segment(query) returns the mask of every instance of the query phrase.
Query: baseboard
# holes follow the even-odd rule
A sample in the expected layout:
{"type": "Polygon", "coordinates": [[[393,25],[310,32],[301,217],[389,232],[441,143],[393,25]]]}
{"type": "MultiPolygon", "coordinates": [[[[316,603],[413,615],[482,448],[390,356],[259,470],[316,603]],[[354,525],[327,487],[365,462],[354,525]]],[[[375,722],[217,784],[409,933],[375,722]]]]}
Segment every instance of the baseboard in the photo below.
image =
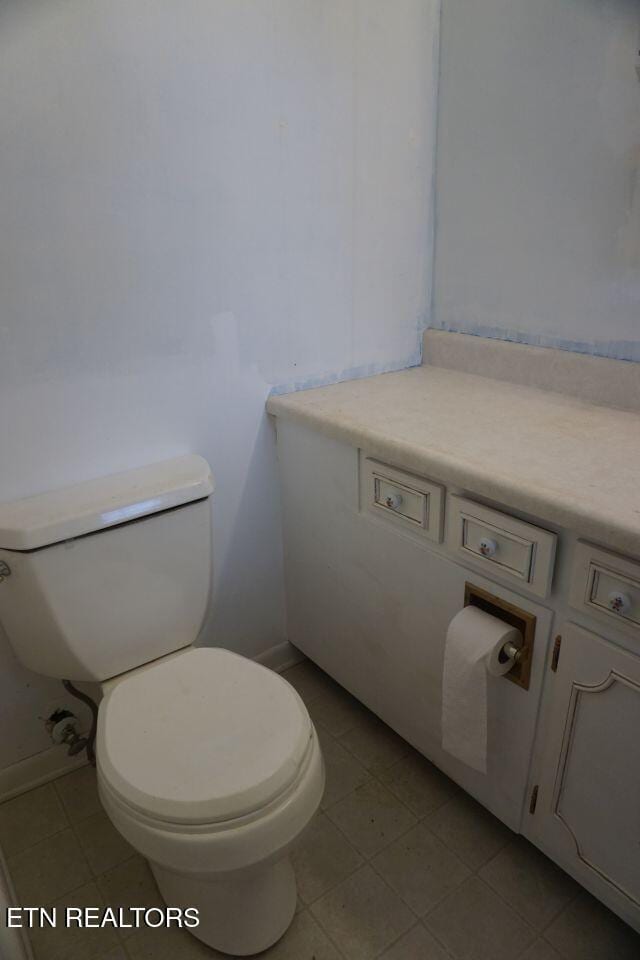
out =
{"type": "Polygon", "coordinates": [[[287,641],[283,641],[265,651],[254,659],[265,666],[277,672],[282,672],[286,669],[306,659],[304,655],[297,648],[287,641]]]}
{"type": "Polygon", "coordinates": [[[68,757],[63,746],[56,745],[42,752],[27,758],[0,770],[0,802],[5,801],[81,767],[87,763],[85,754],[73,757],[68,757]]]}

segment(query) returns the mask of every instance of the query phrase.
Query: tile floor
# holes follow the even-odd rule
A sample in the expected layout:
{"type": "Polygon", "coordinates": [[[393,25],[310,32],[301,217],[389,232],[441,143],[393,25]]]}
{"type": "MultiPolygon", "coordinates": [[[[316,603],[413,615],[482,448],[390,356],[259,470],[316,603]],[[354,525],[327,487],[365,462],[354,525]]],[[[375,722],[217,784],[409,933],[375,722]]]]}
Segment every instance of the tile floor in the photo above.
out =
{"type": "MultiPolygon", "coordinates": [[[[279,943],[261,955],[266,960],[564,960],[639,960],[640,937],[584,891],[527,842],[513,834],[308,661],[291,668],[286,674],[305,700],[319,732],[327,768],[327,787],[321,812],[294,857],[299,885],[299,908],[291,928],[279,943]]],[[[0,839],[21,904],[156,906],[162,903],[147,865],[114,830],[101,808],[92,768],[83,768],[0,806],[0,839]]],[[[182,931],[55,930],[33,931],[35,960],[214,960],[223,956],[182,931]]]]}

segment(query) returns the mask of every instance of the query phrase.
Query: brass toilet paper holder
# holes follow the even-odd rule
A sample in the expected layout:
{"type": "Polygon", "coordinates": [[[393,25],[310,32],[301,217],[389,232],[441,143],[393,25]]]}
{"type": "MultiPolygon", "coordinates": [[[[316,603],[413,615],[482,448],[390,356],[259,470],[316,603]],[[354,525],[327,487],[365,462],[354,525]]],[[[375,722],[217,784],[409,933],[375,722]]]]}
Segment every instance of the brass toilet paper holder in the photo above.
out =
{"type": "Polygon", "coordinates": [[[513,650],[504,650],[505,655],[514,661],[513,667],[505,674],[505,678],[526,690],[529,690],[536,622],[536,616],[485,590],[466,581],[465,586],[464,606],[474,605],[478,607],[487,613],[498,618],[519,630],[523,639],[522,647],[513,646],[513,650]]]}

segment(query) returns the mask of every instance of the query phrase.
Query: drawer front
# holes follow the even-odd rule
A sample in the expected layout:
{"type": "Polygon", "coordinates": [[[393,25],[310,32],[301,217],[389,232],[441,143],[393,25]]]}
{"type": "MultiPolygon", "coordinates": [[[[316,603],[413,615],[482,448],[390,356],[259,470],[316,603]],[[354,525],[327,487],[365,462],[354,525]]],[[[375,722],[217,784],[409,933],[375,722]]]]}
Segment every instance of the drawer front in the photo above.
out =
{"type": "Polygon", "coordinates": [[[448,539],[449,546],[457,554],[481,566],[486,570],[492,569],[495,575],[518,581],[532,592],[541,597],[548,596],[552,579],[556,542],[555,535],[505,514],[452,494],[450,498],[450,517],[448,539]]]}
{"type": "Polygon", "coordinates": [[[580,541],[577,545],[571,587],[570,600],[572,607],[595,614],[617,624],[620,628],[640,636],[640,563],[617,555],[580,541]]]}
{"type": "Polygon", "coordinates": [[[444,500],[444,488],[440,485],[385,464],[361,454],[361,506],[362,510],[406,532],[413,531],[414,535],[437,542],[442,540],[444,500]]]}
{"type": "Polygon", "coordinates": [[[379,476],[374,476],[374,499],[375,505],[389,510],[419,525],[424,527],[427,511],[427,503],[428,495],[414,490],[404,485],[379,476]]]}
{"type": "Polygon", "coordinates": [[[530,540],[514,536],[488,522],[481,522],[473,517],[462,514],[462,538],[463,548],[484,559],[488,559],[497,565],[501,566],[514,575],[528,581],[531,568],[534,543],[530,540]]]}

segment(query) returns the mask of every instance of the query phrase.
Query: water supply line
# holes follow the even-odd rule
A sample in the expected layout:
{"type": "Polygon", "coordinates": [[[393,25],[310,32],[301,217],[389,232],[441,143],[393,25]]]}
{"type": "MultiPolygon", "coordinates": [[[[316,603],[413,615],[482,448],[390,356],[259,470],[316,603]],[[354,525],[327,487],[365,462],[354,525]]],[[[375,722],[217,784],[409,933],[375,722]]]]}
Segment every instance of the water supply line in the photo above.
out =
{"type": "Polygon", "coordinates": [[[77,689],[69,680],[63,679],[62,683],[65,689],[72,695],[84,703],[90,708],[92,715],[92,722],[85,746],[89,763],[95,767],[96,763],[95,754],[95,740],[97,731],[98,711],[98,706],[93,699],[86,694],[77,689]]]}

